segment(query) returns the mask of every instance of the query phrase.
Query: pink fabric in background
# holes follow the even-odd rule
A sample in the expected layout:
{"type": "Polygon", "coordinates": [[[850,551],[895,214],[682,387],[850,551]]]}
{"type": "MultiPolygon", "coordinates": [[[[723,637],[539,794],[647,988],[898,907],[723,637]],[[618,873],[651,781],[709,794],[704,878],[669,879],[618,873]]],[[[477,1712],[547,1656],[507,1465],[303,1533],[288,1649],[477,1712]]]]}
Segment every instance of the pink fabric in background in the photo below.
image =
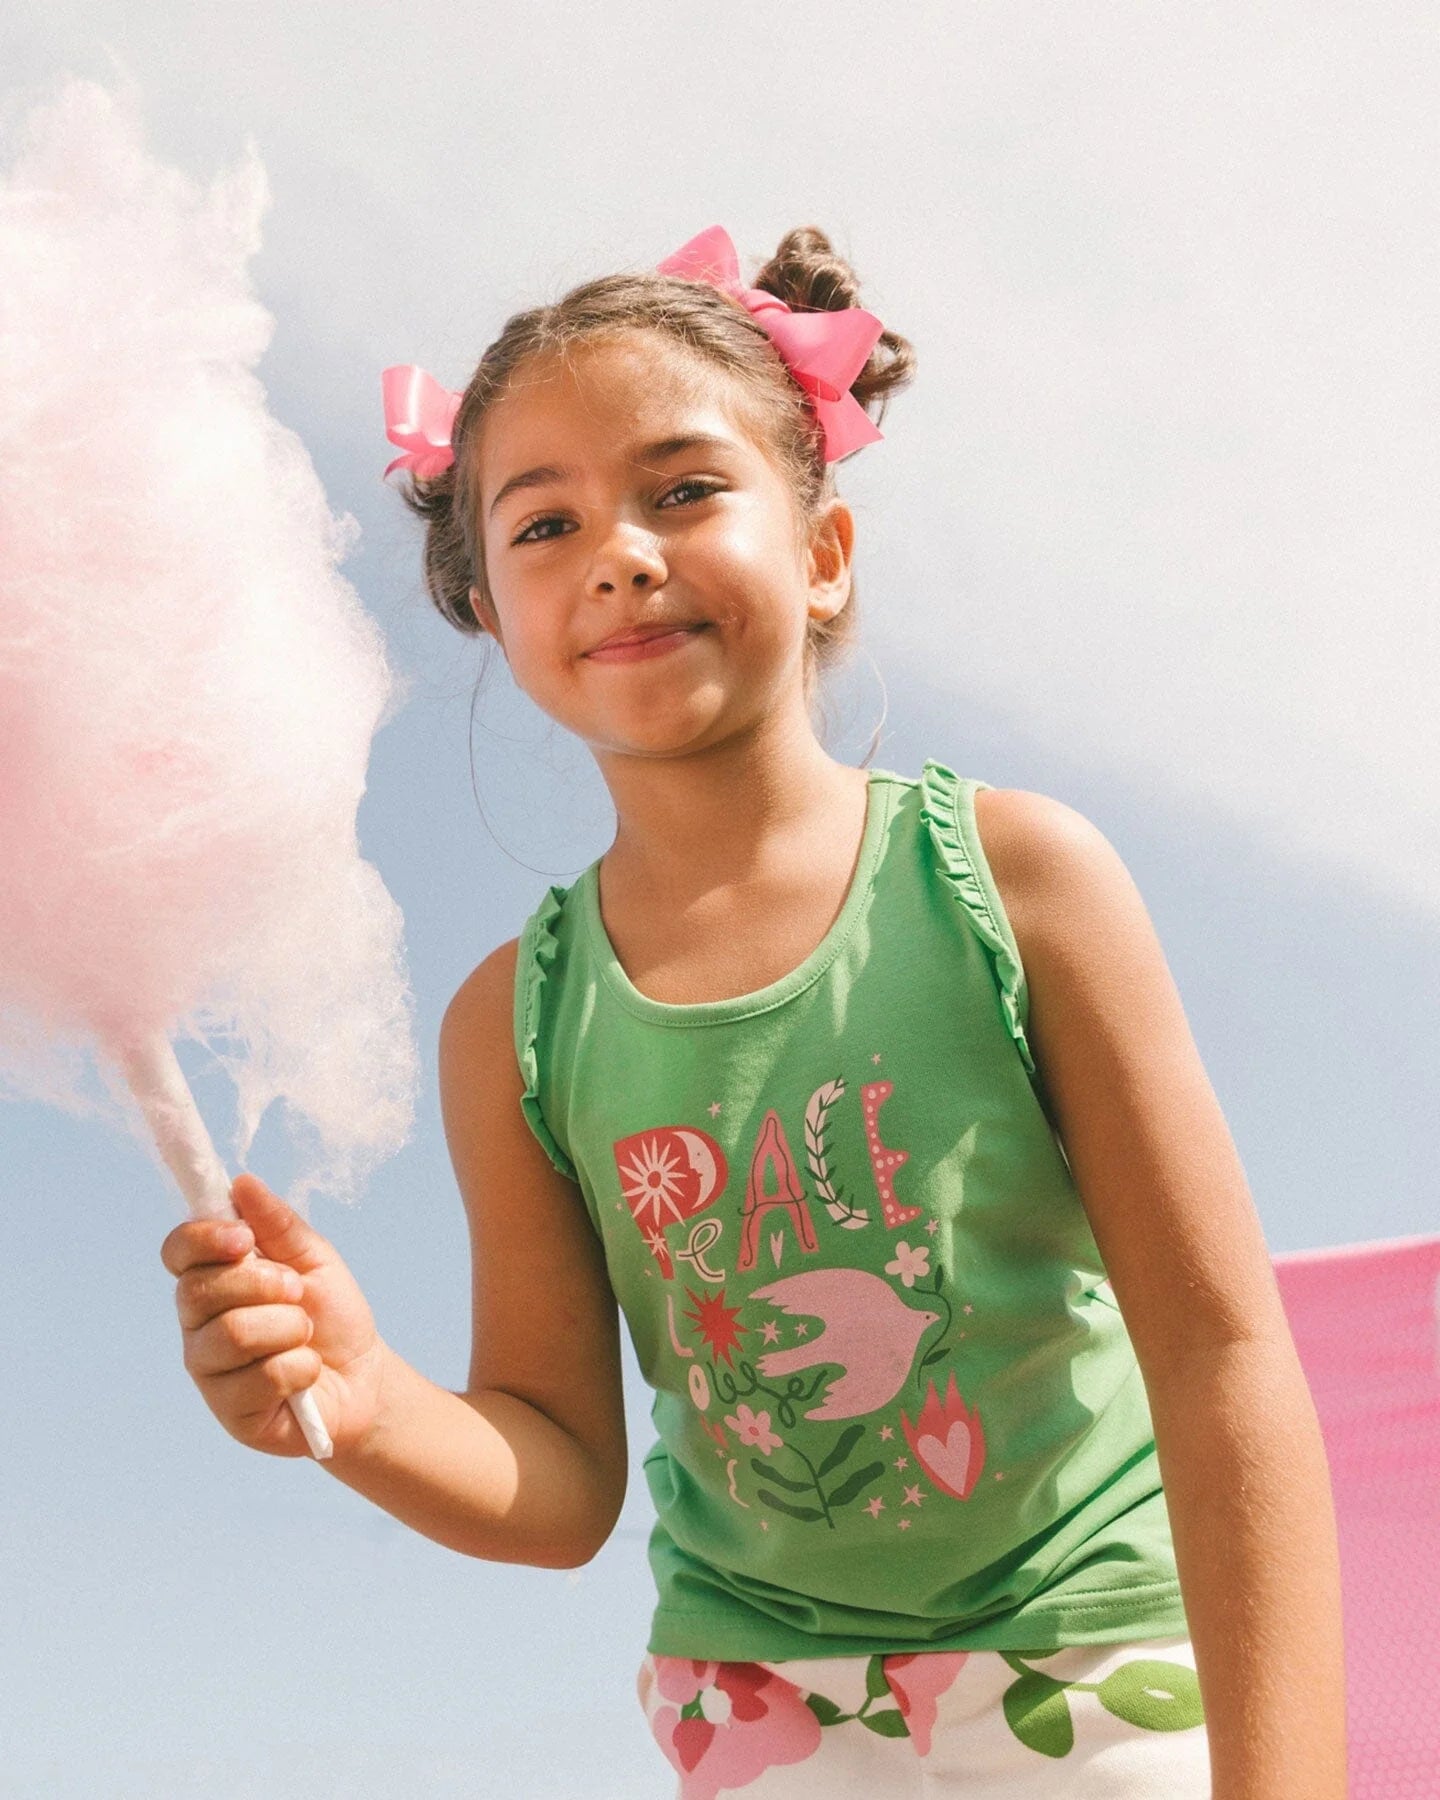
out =
{"type": "Polygon", "coordinates": [[[1312,1390],[1328,1453],[1337,1516],[1343,1584],[1351,1800],[1435,1800],[1440,1794],[1440,1466],[1440,1237],[1402,1239],[1276,1256],[1273,1262],[1293,1335],[1312,1390]]]}

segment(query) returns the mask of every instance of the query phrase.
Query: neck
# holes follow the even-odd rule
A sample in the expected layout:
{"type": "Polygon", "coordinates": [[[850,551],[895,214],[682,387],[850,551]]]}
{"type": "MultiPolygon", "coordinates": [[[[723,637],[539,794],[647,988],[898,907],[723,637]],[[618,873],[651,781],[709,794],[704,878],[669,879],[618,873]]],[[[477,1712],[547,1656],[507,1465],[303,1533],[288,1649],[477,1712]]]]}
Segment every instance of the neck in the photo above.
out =
{"type": "Polygon", "coordinates": [[[660,900],[747,881],[761,876],[779,851],[835,815],[836,806],[866,777],[829,756],[817,740],[807,718],[771,722],[717,746],[683,756],[643,757],[596,750],[596,759],[617,811],[616,836],[604,859],[604,867],[633,892],[642,882],[660,900]]]}

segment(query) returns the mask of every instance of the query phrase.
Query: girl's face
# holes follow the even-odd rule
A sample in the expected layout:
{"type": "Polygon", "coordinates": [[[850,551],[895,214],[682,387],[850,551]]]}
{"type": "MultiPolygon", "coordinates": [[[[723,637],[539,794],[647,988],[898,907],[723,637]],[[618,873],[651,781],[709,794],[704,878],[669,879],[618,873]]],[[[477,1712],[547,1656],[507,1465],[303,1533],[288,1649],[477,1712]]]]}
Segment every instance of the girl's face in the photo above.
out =
{"type": "Polygon", "coordinates": [[[480,531],[500,642],[516,681],[543,710],[600,752],[662,757],[711,747],[781,709],[805,723],[804,650],[808,618],[833,618],[847,600],[853,525],[848,508],[833,500],[807,542],[786,482],[735,407],[725,408],[688,358],[651,334],[635,333],[530,364],[487,416],[478,449],[480,531]],[[657,631],[648,647],[623,649],[614,639],[657,631]]]}

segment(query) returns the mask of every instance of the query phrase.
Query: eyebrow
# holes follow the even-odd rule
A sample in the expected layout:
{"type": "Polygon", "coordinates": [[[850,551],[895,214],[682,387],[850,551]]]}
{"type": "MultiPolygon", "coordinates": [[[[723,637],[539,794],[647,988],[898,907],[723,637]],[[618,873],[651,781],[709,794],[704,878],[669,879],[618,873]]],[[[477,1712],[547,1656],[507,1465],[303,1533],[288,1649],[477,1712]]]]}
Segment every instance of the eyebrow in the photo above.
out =
{"type": "MultiPolygon", "coordinates": [[[[730,439],[707,433],[692,433],[663,439],[640,447],[633,454],[632,460],[640,464],[665,460],[684,451],[699,448],[732,450],[736,447],[730,439]]],[[[493,517],[501,502],[514,492],[562,481],[570,477],[574,471],[553,465],[541,465],[514,475],[501,486],[491,503],[489,514],[493,517]]]]}

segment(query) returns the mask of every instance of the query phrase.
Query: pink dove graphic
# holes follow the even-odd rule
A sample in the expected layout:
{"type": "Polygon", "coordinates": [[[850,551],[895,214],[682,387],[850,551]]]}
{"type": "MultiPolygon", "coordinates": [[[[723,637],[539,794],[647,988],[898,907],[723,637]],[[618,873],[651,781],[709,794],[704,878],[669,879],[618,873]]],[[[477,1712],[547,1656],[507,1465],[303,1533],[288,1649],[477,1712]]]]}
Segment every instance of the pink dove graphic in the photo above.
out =
{"type": "Polygon", "coordinates": [[[884,1280],[868,1271],[841,1268],[806,1270],[752,1291],[750,1300],[768,1302],[786,1314],[821,1318],[824,1327],[818,1335],[792,1348],[767,1353],[758,1359],[758,1368],[768,1379],[829,1362],[843,1364],[846,1372],[829,1384],[823,1404],[806,1412],[807,1418],[842,1419],[875,1411],[893,1399],[907,1379],[920,1338],[941,1315],[908,1306],[884,1280]]]}

